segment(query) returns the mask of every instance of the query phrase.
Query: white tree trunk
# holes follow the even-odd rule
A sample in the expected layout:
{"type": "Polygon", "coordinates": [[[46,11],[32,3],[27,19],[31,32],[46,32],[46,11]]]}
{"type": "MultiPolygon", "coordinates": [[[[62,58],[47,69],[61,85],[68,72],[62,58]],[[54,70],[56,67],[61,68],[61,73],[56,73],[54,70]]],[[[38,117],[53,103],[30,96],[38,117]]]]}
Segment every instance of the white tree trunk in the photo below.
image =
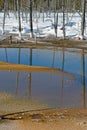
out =
{"type": "Polygon", "coordinates": [[[5,32],[4,30],[5,28],[5,20],[6,14],[7,4],[7,0],[4,0],[4,12],[3,21],[2,34],[6,33],[5,32]]]}

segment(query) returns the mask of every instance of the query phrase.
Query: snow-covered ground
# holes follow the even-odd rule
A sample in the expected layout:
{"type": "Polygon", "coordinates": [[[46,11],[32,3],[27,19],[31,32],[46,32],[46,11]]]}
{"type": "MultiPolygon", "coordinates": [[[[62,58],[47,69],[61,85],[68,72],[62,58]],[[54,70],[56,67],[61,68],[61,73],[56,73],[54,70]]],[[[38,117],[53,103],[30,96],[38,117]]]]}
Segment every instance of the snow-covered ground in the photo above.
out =
{"type": "MultiPolygon", "coordinates": [[[[38,36],[36,37],[41,37],[56,36],[54,28],[54,13],[52,13],[48,14],[44,13],[44,20],[43,18],[43,14],[35,13],[33,15],[33,29],[34,35],[38,36]]],[[[66,24],[65,29],[66,33],[66,37],[70,37],[73,38],[77,37],[81,38],[81,17],[78,13],[72,14],[68,13],[70,14],[66,15],[66,24]]],[[[5,24],[4,32],[6,33],[13,34],[19,34],[18,27],[18,19],[16,18],[14,13],[9,13],[9,15],[6,15],[5,24]]],[[[22,31],[21,33],[23,34],[30,35],[30,28],[29,15],[27,19],[24,17],[25,18],[21,18],[22,31]]],[[[63,22],[62,13],[59,13],[58,16],[57,33],[57,37],[63,37],[63,32],[62,28],[63,26],[63,22]]],[[[3,12],[0,12],[0,34],[2,34],[3,30],[3,16],[4,16],[3,12]]],[[[87,35],[87,31],[85,28],[85,38],[87,35]]]]}

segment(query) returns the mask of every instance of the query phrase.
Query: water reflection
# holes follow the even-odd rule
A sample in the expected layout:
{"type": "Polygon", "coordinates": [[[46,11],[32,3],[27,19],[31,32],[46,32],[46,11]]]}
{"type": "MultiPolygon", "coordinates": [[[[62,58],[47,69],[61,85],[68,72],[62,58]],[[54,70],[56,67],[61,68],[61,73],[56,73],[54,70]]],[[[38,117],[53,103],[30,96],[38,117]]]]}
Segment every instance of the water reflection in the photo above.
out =
{"type": "Polygon", "coordinates": [[[7,52],[7,48],[5,48],[6,58],[6,62],[8,62],[8,57],[7,52]]]}
{"type": "Polygon", "coordinates": [[[0,77],[2,77],[0,80],[0,91],[3,92],[5,91],[14,94],[14,93],[18,96],[26,97],[36,99],[40,101],[48,104],[52,107],[58,107],[62,108],[67,107],[86,107],[86,89],[87,81],[86,79],[87,75],[86,71],[87,61],[87,55],[85,50],[77,49],[57,48],[36,49],[33,48],[0,48],[0,60],[2,61],[14,63],[18,64],[22,64],[38,66],[45,66],[55,68],[59,68],[63,70],[58,73],[53,72],[38,72],[40,73],[34,72],[0,72],[0,77]],[[8,85],[6,84],[7,80],[8,79],[9,83],[8,85]],[[7,79],[5,79],[5,83],[3,82],[6,77],[7,74],[7,79]],[[9,81],[9,77],[11,78],[9,81]],[[12,83],[13,80],[13,85],[12,83]],[[3,88],[1,87],[4,86],[3,88]]]}
{"type": "MultiPolygon", "coordinates": [[[[61,94],[61,104],[63,107],[63,95],[64,83],[64,73],[62,73],[62,81],[61,94]]],[[[62,52],[63,52],[62,55],[62,71],[64,71],[64,48],[61,49],[63,49],[62,52]]]]}
{"type": "Polygon", "coordinates": [[[31,81],[32,77],[32,74],[30,72],[28,75],[28,96],[30,99],[31,95],[31,87],[32,79],[31,81]]]}
{"type": "MultiPolygon", "coordinates": [[[[31,72],[28,72],[28,73],[23,73],[23,72],[15,72],[16,73],[16,93],[15,92],[16,96],[20,96],[20,93],[19,92],[20,92],[21,83],[23,86],[26,86],[27,89],[25,96],[30,98],[31,97],[31,77],[32,75],[31,75],[31,72]],[[22,79],[23,81],[20,80],[22,77],[26,77],[22,79]],[[25,82],[23,83],[23,82],[25,82]],[[26,75],[25,74],[26,74],[26,75]],[[24,76],[25,75],[25,76],[24,76]],[[24,84],[25,83],[25,84],[24,84]]],[[[24,91],[24,87],[22,91],[22,93],[24,91]]]]}
{"type": "Polygon", "coordinates": [[[16,75],[16,95],[18,95],[18,89],[19,77],[19,72],[17,72],[16,75]]]}
{"type": "Polygon", "coordinates": [[[82,87],[83,85],[82,90],[83,102],[83,106],[85,109],[86,105],[86,98],[85,100],[86,96],[85,98],[86,94],[85,95],[86,91],[85,86],[86,88],[85,83],[85,62],[84,49],[82,51],[82,87]]]}
{"type": "MultiPolygon", "coordinates": [[[[0,78],[1,76],[0,83],[0,92],[5,92],[10,93],[17,96],[22,98],[26,97],[36,99],[42,102],[43,100],[43,102],[48,104],[49,105],[54,106],[54,107],[58,105],[58,107],[62,107],[60,106],[61,104],[60,99],[60,95],[58,95],[59,90],[60,92],[61,86],[61,79],[63,71],[62,73],[61,71],[57,73],[58,72],[30,72],[32,73],[28,72],[16,72],[10,71],[12,72],[4,71],[5,72],[1,71],[0,71],[0,78]],[[3,82],[4,81],[6,82],[3,82]]],[[[73,83],[74,81],[73,77],[70,73],[69,75],[65,73],[66,77],[67,77],[66,80],[70,79],[73,83]]]]}

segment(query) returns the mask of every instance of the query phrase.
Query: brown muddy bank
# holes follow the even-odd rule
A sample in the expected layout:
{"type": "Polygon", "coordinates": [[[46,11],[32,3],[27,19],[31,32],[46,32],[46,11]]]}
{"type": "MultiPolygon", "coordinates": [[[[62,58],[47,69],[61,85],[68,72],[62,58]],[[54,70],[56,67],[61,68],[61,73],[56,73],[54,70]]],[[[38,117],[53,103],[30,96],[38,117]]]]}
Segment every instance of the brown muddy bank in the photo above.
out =
{"type": "Polygon", "coordinates": [[[87,109],[64,109],[60,110],[55,109],[51,110],[44,110],[28,112],[18,113],[16,115],[16,113],[12,115],[5,116],[5,119],[1,120],[0,125],[0,130],[29,130],[29,129],[32,130],[48,130],[46,129],[53,130],[87,130],[87,109]]]}
{"type": "Polygon", "coordinates": [[[52,39],[51,37],[47,38],[37,38],[37,40],[34,39],[36,38],[28,38],[28,36],[23,36],[23,39],[19,40],[16,35],[11,35],[13,36],[6,35],[8,36],[2,36],[7,38],[3,39],[5,40],[0,41],[0,47],[2,48],[4,47],[15,48],[19,47],[24,48],[28,47],[27,48],[31,47],[35,48],[42,47],[50,46],[55,47],[59,47],[72,48],[87,49],[87,40],[75,39],[64,39],[66,40],[59,38],[54,38],[52,39]]]}

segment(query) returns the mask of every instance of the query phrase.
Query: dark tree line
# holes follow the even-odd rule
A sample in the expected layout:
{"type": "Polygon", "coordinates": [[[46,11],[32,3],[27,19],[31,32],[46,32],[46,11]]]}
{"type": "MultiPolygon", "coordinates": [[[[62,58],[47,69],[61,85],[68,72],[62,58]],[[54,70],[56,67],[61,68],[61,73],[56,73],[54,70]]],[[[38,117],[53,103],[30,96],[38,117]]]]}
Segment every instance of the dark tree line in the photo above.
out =
{"type": "MultiPolygon", "coordinates": [[[[53,9],[54,7],[55,4],[55,9],[61,9],[62,7],[62,2],[64,4],[65,8],[69,8],[67,9],[71,10],[75,9],[76,10],[81,10],[82,6],[82,0],[32,0],[33,5],[34,9],[37,8],[35,9],[42,8],[39,6],[44,6],[45,10],[48,10],[49,8],[53,9]],[[53,2],[53,6],[52,4],[53,2]]],[[[14,10],[14,6],[17,6],[17,0],[7,0],[8,2],[8,9],[14,10]]],[[[30,1],[28,0],[20,0],[22,8],[26,8],[30,5],[26,4],[30,1]]],[[[4,9],[4,4],[5,0],[0,0],[0,9],[4,9]]]]}

